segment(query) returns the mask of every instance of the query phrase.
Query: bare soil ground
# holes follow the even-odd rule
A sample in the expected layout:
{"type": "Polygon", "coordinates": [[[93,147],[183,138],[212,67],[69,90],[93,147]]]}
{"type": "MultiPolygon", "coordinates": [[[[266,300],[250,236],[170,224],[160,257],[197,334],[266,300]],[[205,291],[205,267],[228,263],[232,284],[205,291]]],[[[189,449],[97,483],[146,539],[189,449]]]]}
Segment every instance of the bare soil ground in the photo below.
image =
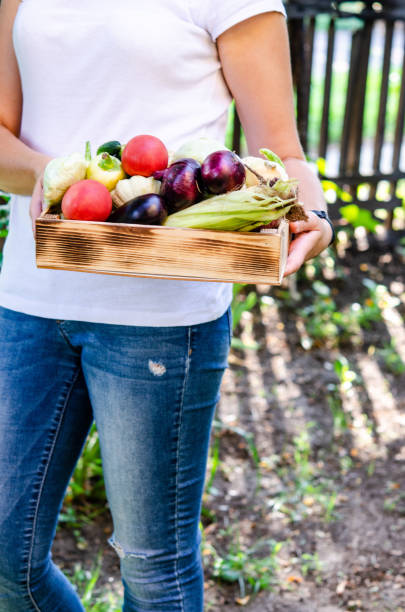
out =
{"type": "MultiPolygon", "coordinates": [[[[364,277],[385,285],[396,302],[384,305],[383,317],[352,337],[339,337],[334,342],[318,341],[305,351],[305,324],[289,294],[284,301],[267,299],[243,316],[239,335],[247,345],[257,343],[256,349],[233,350],[224,382],[213,439],[203,517],[205,538],[203,550],[206,580],[206,611],[235,611],[243,607],[250,612],[272,612],[405,611],[405,373],[393,372],[383,351],[395,337],[397,353],[405,360],[405,291],[403,271],[404,255],[374,251],[346,253],[338,272],[326,280],[338,307],[343,312],[347,305],[364,300],[364,277]],[[223,567],[240,574],[239,582],[228,582],[214,577],[223,567]],[[252,594],[251,581],[270,577],[271,587],[252,594]],[[282,543],[280,550],[273,554],[271,541],[282,543]],[[347,365],[345,374],[336,369],[336,362],[347,365]]],[[[105,552],[98,588],[120,591],[118,558],[105,542],[112,529],[107,512],[75,534],[71,530],[59,529],[54,548],[54,559],[70,574],[78,562],[90,568],[99,550],[105,552]]],[[[308,281],[296,286],[304,304],[308,281]]],[[[261,296],[275,295],[265,287],[258,287],[261,296]]]]}

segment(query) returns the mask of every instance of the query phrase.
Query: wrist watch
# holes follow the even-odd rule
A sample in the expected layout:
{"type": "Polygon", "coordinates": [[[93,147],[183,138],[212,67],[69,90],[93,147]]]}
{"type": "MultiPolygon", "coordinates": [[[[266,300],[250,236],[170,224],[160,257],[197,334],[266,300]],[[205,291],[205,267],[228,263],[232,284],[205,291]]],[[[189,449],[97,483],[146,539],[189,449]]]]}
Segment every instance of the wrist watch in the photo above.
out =
{"type": "Polygon", "coordinates": [[[332,222],[328,215],[325,211],[321,210],[312,210],[309,212],[312,212],[317,215],[320,219],[322,219],[326,220],[329,224],[332,230],[332,236],[330,241],[328,245],[329,247],[335,240],[336,236],[334,227],[332,222]]]}

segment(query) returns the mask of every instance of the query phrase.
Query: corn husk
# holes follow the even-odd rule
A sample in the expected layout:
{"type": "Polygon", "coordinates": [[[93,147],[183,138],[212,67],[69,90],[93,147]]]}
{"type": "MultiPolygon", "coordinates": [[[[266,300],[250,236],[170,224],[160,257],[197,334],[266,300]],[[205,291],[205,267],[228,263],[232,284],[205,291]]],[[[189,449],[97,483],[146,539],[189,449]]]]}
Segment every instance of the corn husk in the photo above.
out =
{"type": "Polygon", "coordinates": [[[267,224],[287,214],[293,207],[298,205],[297,198],[297,182],[292,180],[285,181],[279,180],[272,186],[268,185],[261,185],[212,197],[171,215],[169,215],[163,224],[170,227],[185,228],[212,229],[230,231],[249,231],[267,224]]]}

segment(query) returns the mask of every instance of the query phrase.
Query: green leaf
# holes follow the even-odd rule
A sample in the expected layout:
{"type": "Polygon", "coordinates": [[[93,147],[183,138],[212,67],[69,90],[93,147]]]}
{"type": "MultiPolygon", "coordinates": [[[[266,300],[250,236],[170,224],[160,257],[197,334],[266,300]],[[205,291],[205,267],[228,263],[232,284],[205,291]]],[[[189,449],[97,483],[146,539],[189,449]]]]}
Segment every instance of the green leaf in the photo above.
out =
{"type": "Polygon", "coordinates": [[[280,165],[285,169],[284,163],[281,160],[275,153],[270,150],[266,148],[263,148],[258,151],[262,154],[262,155],[266,157],[269,161],[274,162],[280,165]]]}
{"type": "Polygon", "coordinates": [[[5,192],[1,192],[0,195],[0,205],[3,205],[8,203],[10,199],[10,197],[9,195],[4,193],[5,192]]]}
{"type": "Polygon", "coordinates": [[[321,180],[321,183],[324,191],[332,190],[336,193],[338,193],[339,188],[338,187],[333,181],[327,180],[321,180]]]}
{"type": "Polygon", "coordinates": [[[235,329],[239,323],[242,315],[244,311],[249,311],[256,305],[257,301],[257,295],[255,291],[252,291],[241,301],[237,298],[232,301],[232,313],[233,329],[235,329]]]}
{"type": "Polygon", "coordinates": [[[256,342],[248,344],[244,343],[240,338],[234,337],[233,336],[231,343],[231,347],[238,350],[255,350],[253,351],[259,350],[259,349],[261,345],[260,344],[256,342]]]}
{"type": "Polygon", "coordinates": [[[320,281],[314,281],[312,285],[312,287],[317,294],[325,297],[330,296],[331,291],[329,287],[324,283],[320,281]]]}
{"type": "Polygon", "coordinates": [[[119,170],[121,166],[121,161],[116,158],[112,156],[106,152],[100,154],[97,164],[102,170],[109,171],[115,171],[119,170]]]}
{"type": "Polygon", "coordinates": [[[366,228],[369,232],[375,233],[376,228],[379,224],[373,217],[370,211],[366,209],[360,207],[355,204],[349,204],[345,206],[340,208],[339,210],[343,218],[344,218],[351,224],[355,227],[362,227],[366,228]]]}
{"type": "Polygon", "coordinates": [[[352,202],[353,199],[351,195],[350,194],[339,187],[338,188],[337,194],[341,201],[346,202],[352,202]]]}
{"type": "Polygon", "coordinates": [[[239,570],[235,570],[229,567],[226,567],[225,563],[222,563],[220,567],[216,568],[214,575],[215,575],[225,581],[230,582],[234,582],[238,581],[240,576],[240,572],[239,570]]]}
{"type": "Polygon", "coordinates": [[[91,146],[90,141],[86,141],[85,150],[85,157],[86,161],[91,161],[91,146]]]}

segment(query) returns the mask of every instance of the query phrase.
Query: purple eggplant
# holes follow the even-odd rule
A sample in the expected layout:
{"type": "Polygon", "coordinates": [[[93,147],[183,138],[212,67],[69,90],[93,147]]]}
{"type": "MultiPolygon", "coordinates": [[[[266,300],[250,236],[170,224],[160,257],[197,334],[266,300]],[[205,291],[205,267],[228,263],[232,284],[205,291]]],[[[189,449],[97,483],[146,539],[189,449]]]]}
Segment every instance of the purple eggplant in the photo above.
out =
{"type": "Polygon", "coordinates": [[[151,193],[136,197],[117,209],[106,220],[110,222],[121,223],[139,224],[150,225],[161,225],[168,215],[165,205],[164,199],[159,195],[151,193]]]}
{"type": "Polygon", "coordinates": [[[201,182],[204,192],[210,195],[215,194],[222,194],[231,191],[240,189],[245,181],[246,172],[243,164],[240,160],[237,155],[230,151],[225,150],[212,153],[206,157],[201,167],[201,182]]]}
{"type": "Polygon", "coordinates": [[[193,159],[186,158],[173,163],[165,170],[154,173],[154,178],[162,181],[160,192],[166,203],[169,213],[173,213],[188,207],[202,199],[202,194],[199,187],[199,183],[201,172],[201,165],[193,159]]]}

